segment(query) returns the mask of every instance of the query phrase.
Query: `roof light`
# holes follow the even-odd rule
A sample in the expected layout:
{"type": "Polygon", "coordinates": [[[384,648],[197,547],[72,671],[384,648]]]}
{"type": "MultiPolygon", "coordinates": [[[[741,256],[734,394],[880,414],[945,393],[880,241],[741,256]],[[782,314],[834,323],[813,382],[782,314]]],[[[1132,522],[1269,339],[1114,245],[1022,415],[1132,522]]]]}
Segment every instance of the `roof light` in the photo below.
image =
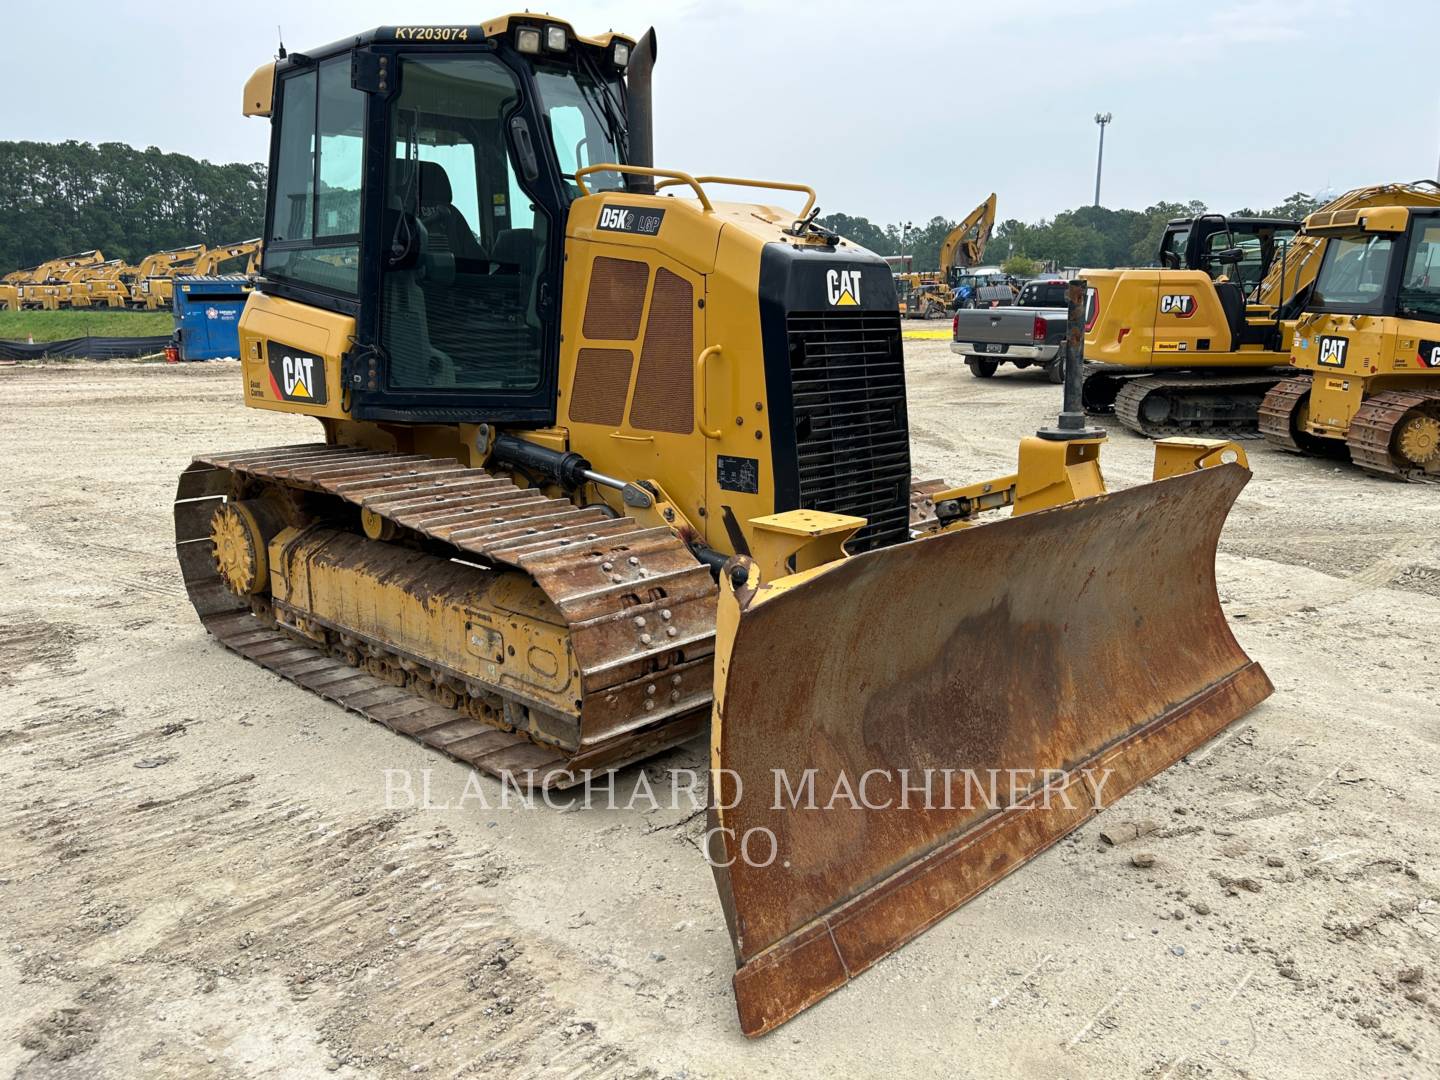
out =
{"type": "Polygon", "coordinates": [[[523,27],[517,30],[516,39],[516,47],[520,53],[535,54],[540,51],[540,33],[537,28],[523,27]]]}
{"type": "Polygon", "coordinates": [[[562,52],[566,49],[568,42],[566,31],[563,26],[550,25],[546,27],[546,46],[549,51],[562,52]]]}
{"type": "Polygon", "coordinates": [[[612,53],[612,59],[614,64],[618,67],[623,68],[627,66],[630,56],[630,47],[629,43],[622,41],[616,41],[613,46],[612,53]]]}

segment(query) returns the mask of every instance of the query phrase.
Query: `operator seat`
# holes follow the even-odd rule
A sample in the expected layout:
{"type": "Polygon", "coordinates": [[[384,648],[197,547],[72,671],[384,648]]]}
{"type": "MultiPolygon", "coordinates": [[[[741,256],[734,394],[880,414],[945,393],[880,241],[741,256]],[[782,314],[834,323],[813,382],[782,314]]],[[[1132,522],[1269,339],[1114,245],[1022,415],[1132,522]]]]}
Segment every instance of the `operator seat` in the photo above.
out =
{"type": "Polygon", "coordinates": [[[429,245],[434,250],[447,252],[459,259],[485,261],[488,257],[460,212],[452,203],[452,189],[446,170],[437,162],[421,161],[419,165],[418,190],[419,216],[429,235],[429,245]]]}

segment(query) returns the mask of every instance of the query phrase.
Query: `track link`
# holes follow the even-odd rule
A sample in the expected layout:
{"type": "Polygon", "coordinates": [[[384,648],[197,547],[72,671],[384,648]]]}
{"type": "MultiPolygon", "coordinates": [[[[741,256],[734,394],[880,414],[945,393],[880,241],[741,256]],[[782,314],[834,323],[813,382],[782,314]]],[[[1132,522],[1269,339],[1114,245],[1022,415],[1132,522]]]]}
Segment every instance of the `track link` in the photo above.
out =
{"type": "MultiPolygon", "coordinates": [[[[1220,434],[1241,438],[1258,436],[1258,400],[1284,377],[1278,374],[1259,374],[1239,376],[1196,375],[1150,375],[1128,379],[1119,389],[1114,398],[1115,417],[1128,429],[1150,438],[1178,435],[1205,435],[1220,434]],[[1223,413],[1182,417],[1158,422],[1145,418],[1148,407],[1158,399],[1168,398],[1175,403],[1193,402],[1222,394],[1229,399],[1229,405],[1223,413]],[[1252,411],[1246,406],[1245,398],[1257,398],[1257,408],[1252,411]]],[[[1175,410],[1173,406],[1167,410],[1172,416],[1175,410]]]]}

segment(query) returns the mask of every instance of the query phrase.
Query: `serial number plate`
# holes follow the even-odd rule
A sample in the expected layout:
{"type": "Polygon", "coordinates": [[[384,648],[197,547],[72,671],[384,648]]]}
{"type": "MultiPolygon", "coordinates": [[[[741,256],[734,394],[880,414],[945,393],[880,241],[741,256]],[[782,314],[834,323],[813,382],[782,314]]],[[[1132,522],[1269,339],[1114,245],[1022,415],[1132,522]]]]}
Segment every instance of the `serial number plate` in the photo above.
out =
{"type": "Polygon", "coordinates": [[[463,42],[470,40],[470,26],[408,26],[406,27],[397,27],[394,32],[394,40],[399,41],[463,42]]]}

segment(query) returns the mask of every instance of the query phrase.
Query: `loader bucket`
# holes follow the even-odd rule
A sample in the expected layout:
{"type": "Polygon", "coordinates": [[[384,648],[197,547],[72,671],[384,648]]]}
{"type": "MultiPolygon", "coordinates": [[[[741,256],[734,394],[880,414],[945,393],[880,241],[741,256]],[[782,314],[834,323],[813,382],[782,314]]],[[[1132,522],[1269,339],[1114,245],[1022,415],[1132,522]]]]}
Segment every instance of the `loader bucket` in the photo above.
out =
{"type": "Polygon", "coordinates": [[[727,564],[717,637],[709,851],[738,960],[734,986],[743,1031],[752,1037],[767,1032],[830,993],[1236,720],[1273,691],[1267,676],[1237,645],[1222,613],[1215,584],[1215,550],[1228,510],[1251,474],[1233,463],[865,553],[766,585],[743,558],[727,564]]]}

